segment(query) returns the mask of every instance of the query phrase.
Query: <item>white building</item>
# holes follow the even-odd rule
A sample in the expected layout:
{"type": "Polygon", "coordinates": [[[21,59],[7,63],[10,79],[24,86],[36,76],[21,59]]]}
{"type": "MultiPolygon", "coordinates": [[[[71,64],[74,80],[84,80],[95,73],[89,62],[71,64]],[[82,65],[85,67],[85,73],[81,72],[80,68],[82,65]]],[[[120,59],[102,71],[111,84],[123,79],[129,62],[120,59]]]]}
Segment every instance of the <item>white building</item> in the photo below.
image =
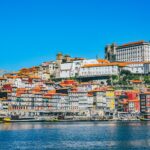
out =
{"type": "Polygon", "coordinates": [[[78,76],[80,77],[84,77],[99,76],[116,75],[118,74],[119,70],[119,68],[118,63],[110,63],[109,61],[101,59],[97,60],[95,59],[91,59],[89,60],[80,60],[66,63],[62,63],[60,66],[60,78],[66,78],[78,76]]]}
{"type": "Polygon", "coordinates": [[[85,76],[84,77],[101,76],[114,75],[118,75],[119,71],[118,67],[117,65],[109,64],[90,64],[88,65],[84,65],[84,66],[80,68],[79,76],[81,77],[85,76]]]}
{"type": "Polygon", "coordinates": [[[141,42],[136,42],[122,45],[117,47],[116,50],[116,61],[133,62],[137,62],[150,61],[150,44],[149,42],[139,41],[141,42]]]}
{"type": "Polygon", "coordinates": [[[150,62],[148,62],[144,64],[144,72],[145,74],[149,74],[150,72],[150,62]]]}
{"type": "Polygon", "coordinates": [[[82,66],[88,64],[98,64],[99,63],[97,59],[86,59],[82,61],[82,66]]]}
{"type": "Polygon", "coordinates": [[[105,58],[110,61],[112,62],[116,61],[127,62],[141,62],[150,61],[150,42],[140,41],[136,42],[134,42],[126,44],[125,44],[118,46],[115,44],[110,45],[106,46],[105,51],[105,58]]]}
{"type": "Polygon", "coordinates": [[[54,76],[56,69],[56,63],[53,61],[52,60],[49,64],[49,70],[50,76],[54,76]]]}
{"type": "Polygon", "coordinates": [[[136,74],[144,74],[145,72],[144,67],[144,63],[142,62],[126,62],[126,66],[122,68],[125,70],[129,70],[131,73],[136,74]]]}
{"type": "Polygon", "coordinates": [[[2,77],[0,77],[0,89],[7,81],[8,80],[2,77]]]}
{"type": "Polygon", "coordinates": [[[74,61],[65,63],[62,63],[60,66],[60,76],[58,77],[63,78],[68,78],[78,76],[79,71],[82,63],[82,60],[78,60],[74,61]]]}
{"type": "Polygon", "coordinates": [[[60,65],[60,74],[59,78],[68,78],[72,76],[71,73],[72,63],[70,62],[68,63],[64,63],[60,65]]]}

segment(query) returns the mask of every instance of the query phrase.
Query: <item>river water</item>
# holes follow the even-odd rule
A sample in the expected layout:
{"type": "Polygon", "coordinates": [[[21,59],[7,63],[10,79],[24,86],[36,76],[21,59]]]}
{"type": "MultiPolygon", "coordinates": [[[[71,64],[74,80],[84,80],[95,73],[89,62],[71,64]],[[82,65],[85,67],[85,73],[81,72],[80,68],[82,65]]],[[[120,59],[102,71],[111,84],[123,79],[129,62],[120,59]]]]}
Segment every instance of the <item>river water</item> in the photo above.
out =
{"type": "Polygon", "coordinates": [[[0,124],[0,150],[40,150],[50,150],[48,149],[57,150],[95,150],[107,149],[116,150],[126,150],[130,149],[132,150],[136,149],[143,150],[150,149],[150,122],[64,122],[56,123],[10,123],[0,124]]]}

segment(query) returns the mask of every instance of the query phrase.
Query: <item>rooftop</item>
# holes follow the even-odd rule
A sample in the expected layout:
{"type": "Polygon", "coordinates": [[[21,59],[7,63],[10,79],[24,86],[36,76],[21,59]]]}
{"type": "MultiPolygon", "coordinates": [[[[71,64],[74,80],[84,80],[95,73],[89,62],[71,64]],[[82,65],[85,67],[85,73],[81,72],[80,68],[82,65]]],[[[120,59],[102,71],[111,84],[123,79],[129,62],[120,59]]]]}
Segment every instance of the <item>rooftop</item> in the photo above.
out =
{"type": "Polygon", "coordinates": [[[149,42],[146,42],[143,40],[140,41],[127,43],[119,46],[117,47],[119,48],[126,47],[140,45],[145,44],[149,44],[149,42]]]}

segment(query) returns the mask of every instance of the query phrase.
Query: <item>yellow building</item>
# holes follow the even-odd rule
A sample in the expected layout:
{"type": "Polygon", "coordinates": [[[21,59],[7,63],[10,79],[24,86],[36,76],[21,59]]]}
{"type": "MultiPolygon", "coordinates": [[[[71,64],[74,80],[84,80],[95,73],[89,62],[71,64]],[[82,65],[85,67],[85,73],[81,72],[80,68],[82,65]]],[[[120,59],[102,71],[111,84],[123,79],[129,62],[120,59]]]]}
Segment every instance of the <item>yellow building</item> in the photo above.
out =
{"type": "Polygon", "coordinates": [[[112,110],[115,109],[115,95],[114,90],[107,90],[106,93],[107,106],[112,110]]]}

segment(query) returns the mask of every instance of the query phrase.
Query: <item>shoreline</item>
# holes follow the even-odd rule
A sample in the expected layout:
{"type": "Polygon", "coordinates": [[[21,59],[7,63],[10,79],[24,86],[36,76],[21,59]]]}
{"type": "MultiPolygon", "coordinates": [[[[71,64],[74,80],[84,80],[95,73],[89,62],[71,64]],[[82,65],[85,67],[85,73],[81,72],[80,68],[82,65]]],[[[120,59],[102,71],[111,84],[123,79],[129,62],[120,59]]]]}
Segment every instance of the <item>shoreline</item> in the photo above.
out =
{"type": "Polygon", "coordinates": [[[32,122],[30,123],[34,122],[37,123],[35,122],[44,123],[57,123],[61,122],[59,123],[64,122],[64,123],[67,122],[144,122],[142,121],[146,122],[150,120],[144,120],[136,119],[134,120],[48,120],[50,121],[46,120],[17,120],[5,121],[1,121],[0,123],[23,123],[28,122],[26,123],[32,122]]]}

